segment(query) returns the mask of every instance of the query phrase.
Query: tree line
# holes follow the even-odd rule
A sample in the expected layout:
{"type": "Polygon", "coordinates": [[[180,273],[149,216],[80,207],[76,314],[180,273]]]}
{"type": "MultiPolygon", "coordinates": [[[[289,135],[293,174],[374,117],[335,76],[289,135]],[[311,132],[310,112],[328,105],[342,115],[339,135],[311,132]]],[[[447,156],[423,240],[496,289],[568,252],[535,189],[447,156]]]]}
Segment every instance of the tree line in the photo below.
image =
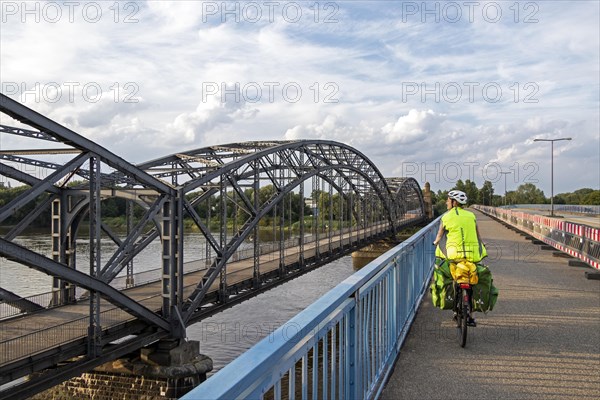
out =
{"type": "MultiPolygon", "coordinates": [[[[300,216],[304,215],[307,227],[312,227],[314,217],[318,226],[325,227],[328,223],[330,215],[336,221],[348,221],[352,219],[346,199],[342,199],[338,193],[331,195],[327,192],[317,190],[310,194],[312,201],[303,201],[298,193],[287,193],[274,211],[261,218],[258,226],[269,227],[283,225],[288,226],[295,223],[295,229],[299,224],[300,216]],[[319,210],[317,214],[313,216],[314,210],[319,210]]],[[[227,224],[228,228],[240,227],[249,218],[250,213],[246,208],[242,199],[235,191],[228,191],[222,201],[220,194],[211,196],[195,204],[194,208],[199,218],[212,229],[219,229],[222,214],[226,215],[227,224]]],[[[113,228],[126,230],[127,200],[117,197],[110,197],[101,200],[101,216],[104,223],[113,228]]],[[[34,200],[24,205],[2,223],[4,227],[16,225],[35,209],[39,205],[47,200],[50,195],[46,194],[41,194],[34,200]]],[[[30,188],[26,185],[13,188],[0,186],[0,208],[7,204],[30,188]]],[[[258,200],[259,206],[266,203],[275,195],[276,189],[272,184],[258,188],[258,200]]],[[[51,221],[50,208],[39,215],[29,226],[36,228],[49,226],[51,221]]],[[[138,204],[132,203],[134,223],[142,219],[146,210],[138,204]]],[[[244,194],[251,204],[254,200],[254,189],[245,189],[244,194]]],[[[199,194],[191,193],[186,195],[186,200],[192,203],[199,194]]],[[[184,223],[187,228],[193,228],[194,224],[191,218],[186,218],[184,223]]]]}
{"type": "MultiPolygon", "coordinates": [[[[495,193],[492,182],[488,181],[484,182],[481,188],[478,188],[474,181],[467,180],[465,181],[459,180],[453,189],[464,191],[467,195],[468,199],[468,205],[475,204],[494,206],[499,206],[515,204],[550,204],[550,198],[545,196],[544,192],[538,188],[532,183],[526,183],[521,185],[515,190],[499,194],[495,193]]],[[[588,205],[600,205],[600,190],[596,190],[589,188],[582,188],[570,193],[563,193],[555,195],[553,201],[554,204],[588,205]]],[[[445,203],[449,190],[438,190],[436,194],[432,192],[432,200],[435,214],[439,215],[446,211],[445,203]]]]}
{"type": "MultiPolygon", "coordinates": [[[[305,217],[307,226],[311,225],[315,216],[318,226],[325,226],[328,222],[331,208],[332,221],[355,223],[353,219],[347,199],[342,199],[338,193],[332,194],[318,190],[311,194],[313,208],[296,193],[290,193],[285,196],[282,206],[275,215],[270,214],[261,219],[260,226],[278,226],[284,218],[285,225],[298,224],[302,213],[305,217]],[[317,216],[312,215],[315,209],[319,210],[317,216]]],[[[492,183],[486,180],[480,189],[472,180],[459,180],[453,189],[462,190],[468,195],[469,204],[477,204],[497,206],[516,204],[549,204],[550,200],[541,190],[531,183],[522,184],[515,190],[499,194],[495,193],[492,183]]],[[[226,198],[222,203],[219,195],[212,196],[209,201],[202,201],[194,207],[198,216],[212,227],[218,229],[221,214],[221,204],[225,205],[228,224],[229,227],[242,225],[249,216],[242,205],[242,201],[238,194],[232,191],[226,194],[226,198]]],[[[104,199],[101,206],[101,214],[104,222],[116,228],[126,228],[126,200],[117,197],[104,199]]],[[[600,190],[585,188],[569,193],[562,193],[554,196],[554,204],[600,205],[600,190]]],[[[15,225],[29,214],[35,207],[46,199],[48,195],[44,194],[17,210],[15,214],[2,223],[6,226],[15,225]]],[[[7,187],[0,186],[0,207],[4,206],[29,188],[29,186],[7,187]]],[[[439,215],[446,211],[445,202],[449,190],[431,192],[435,215],[439,215]]],[[[276,190],[271,184],[260,188],[258,195],[259,204],[263,204],[271,198],[276,190]]],[[[39,215],[31,226],[36,227],[48,227],[51,220],[50,210],[39,215]]],[[[145,210],[138,205],[134,205],[133,212],[136,221],[143,217],[145,210]]],[[[254,189],[246,189],[244,195],[252,201],[254,197],[254,189]]],[[[192,193],[187,195],[190,202],[197,195],[192,193]]],[[[185,226],[192,227],[193,223],[188,219],[185,226]]]]}

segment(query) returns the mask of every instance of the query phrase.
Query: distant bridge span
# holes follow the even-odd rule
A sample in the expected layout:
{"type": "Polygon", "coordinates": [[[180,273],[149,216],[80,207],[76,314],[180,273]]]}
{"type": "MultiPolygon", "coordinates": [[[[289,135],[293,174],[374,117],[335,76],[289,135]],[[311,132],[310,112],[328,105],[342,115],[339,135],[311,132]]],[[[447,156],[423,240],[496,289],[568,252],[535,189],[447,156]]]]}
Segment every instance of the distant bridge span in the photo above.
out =
{"type": "Polygon", "coordinates": [[[162,338],[185,338],[185,328],[202,317],[211,306],[216,309],[335,259],[357,248],[427,219],[420,187],[414,179],[385,179],[374,164],[359,151],[342,143],[319,140],[252,142],[219,145],[178,153],[136,165],[130,163],[89,140],[1,94],[0,110],[4,115],[0,127],[0,135],[20,136],[18,143],[28,143],[30,147],[0,150],[0,174],[6,178],[30,186],[0,209],[0,224],[11,227],[0,239],[0,255],[27,268],[37,269],[53,277],[53,289],[45,296],[23,298],[11,288],[0,288],[0,346],[4,346],[0,368],[3,385],[29,373],[40,371],[80,354],[83,360],[55,370],[44,384],[11,390],[10,394],[28,395],[79,372],[162,338]],[[20,338],[54,328],[57,324],[32,328],[22,321],[23,331],[3,329],[17,316],[43,315],[59,307],[78,307],[85,309],[89,324],[84,333],[63,338],[58,352],[47,349],[11,351],[20,338]],[[50,255],[23,247],[19,240],[28,227],[49,213],[52,244],[50,255]],[[157,270],[136,271],[135,258],[158,237],[161,247],[157,270]],[[191,260],[184,245],[185,228],[202,232],[204,255],[191,260]],[[106,222],[107,208],[122,208],[128,225],[125,233],[115,232],[106,222]],[[77,264],[77,242],[82,227],[89,232],[89,261],[84,268],[77,264]],[[155,281],[157,304],[141,301],[135,297],[136,284],[155,281]],[[127,324],[111,325],[106,319],[108,303],[130,315],[127,324]],[[104,255],[100,245],[101,238],[110,238],[117,249],[104,255]],[[137,337],[116,346],[109,342],[129,335],[137,337]],[[19,122],[5,126],[6,115],[19,122]]]}

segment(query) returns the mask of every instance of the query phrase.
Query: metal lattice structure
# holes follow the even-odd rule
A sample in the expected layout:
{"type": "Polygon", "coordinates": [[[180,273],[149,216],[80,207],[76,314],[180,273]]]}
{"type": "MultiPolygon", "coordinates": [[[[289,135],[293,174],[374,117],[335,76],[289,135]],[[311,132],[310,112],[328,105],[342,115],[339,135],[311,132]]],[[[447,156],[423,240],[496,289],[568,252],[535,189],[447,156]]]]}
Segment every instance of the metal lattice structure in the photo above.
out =
{"type": "MultiPolygon", "coordinates": [[[[126,348],[144,345],[162,338],[185,338],[186,327],[203,316],[207,308],[221,306],[249,293],[256,292],[341,256],[376,239],[390,235],[402,228],[425,220],[423,200],[418,183],[413,179],[385,179],[374,164],[356,149],[338,142],[318,140],[248,142],[213,146],[174,154],[137,165],[132,164],[82,136],[1,94],[0,111],[18,122],[0,126],[0,135],[13,135],[32,145],[27,149],[0,149],[0,176],[27,186],[18,196],[0,208],[0,224],[11,226],[0,239],[0,256],[52,276],[52,290],[45,302],[19,296],[8,288],[0,288],[0,305],[7,304],[20,316],[85,302],[89,307],[85,352],[89,365],[96,364],[123,353],[126,349],[106,351],[107,341],[133,334],[142,339],[126,348]],[[155,240],[160,240],[161,255],[157,271],[159,306],[138,299],[125,288],[136,288],[133,260],[155,240]],[[51,255],[40,254],[19,244],[18,238],[41,216],[50,214],[51,255]],[[111,198],[126,204],[126,232],[114,232],[103,218],[103,204],[111,198]],[[201,262],[187,259],[183,241],[186,224],[203,234],[205,250],[201,262]],[[87,238],[89,264],[84,268],[77,264],[77,238],[87,238]],[[126,313],[130,318],[107,323],[103,317],[107,304],[126,313]],[[116,250],[104,255],[101,244],[102,238],[111,240],[116,250]],[[123,288],[115,284],[125,273],[126,283],[123,288]],[[266,231],[270,239],[260,239],[266,231]]],[[[26,374],[54,365],[57,354],[49,349],[36,349],[49,357],[45,360],[22,367],[23,354],[7,355],[0,364],[3,384],[26,374]]]]}

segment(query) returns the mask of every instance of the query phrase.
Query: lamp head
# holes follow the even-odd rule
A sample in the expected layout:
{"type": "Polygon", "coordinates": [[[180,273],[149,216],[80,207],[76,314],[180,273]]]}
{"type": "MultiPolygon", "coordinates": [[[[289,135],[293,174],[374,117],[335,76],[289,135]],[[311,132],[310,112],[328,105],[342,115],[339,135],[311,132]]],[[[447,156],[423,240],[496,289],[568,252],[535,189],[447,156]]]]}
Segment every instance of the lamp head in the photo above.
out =
{"type": "Polygon", "coordinates": [[[566,138],[550,139],[538,139],[540,138],[533,139],[534,142],[538,142],[543,141],[551,142],[565,140],[572,140],[571,136],[566,138]]]}

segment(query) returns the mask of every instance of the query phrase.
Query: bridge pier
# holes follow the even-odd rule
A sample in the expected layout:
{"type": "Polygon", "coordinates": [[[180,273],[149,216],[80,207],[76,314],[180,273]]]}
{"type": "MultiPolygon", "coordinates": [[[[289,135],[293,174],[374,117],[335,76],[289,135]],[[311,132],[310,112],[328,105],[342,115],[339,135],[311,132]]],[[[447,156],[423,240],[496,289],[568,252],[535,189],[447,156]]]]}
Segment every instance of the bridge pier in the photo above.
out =
{"type": "Polygon", "coordinates": [[[122,399],[176,399],[187,393],[206,379],[206,374],[212,370],[212,360],[207,356],[199,354],[199,341],[163,340],[143,349],[137,354],[109,362],[79,376],[66,381],[31,398],[32,400],[62,399],[67,398],[109,400],[117,398],[122,399]]]}
{"type": "Polygon", "coordinates": [[[391,249],[411,236],[410,234],[399,234],[392,238],[388,238],[378,241],[356,251],[352,252],[353,263],[354,269],[359,269],[391,249]]]}

